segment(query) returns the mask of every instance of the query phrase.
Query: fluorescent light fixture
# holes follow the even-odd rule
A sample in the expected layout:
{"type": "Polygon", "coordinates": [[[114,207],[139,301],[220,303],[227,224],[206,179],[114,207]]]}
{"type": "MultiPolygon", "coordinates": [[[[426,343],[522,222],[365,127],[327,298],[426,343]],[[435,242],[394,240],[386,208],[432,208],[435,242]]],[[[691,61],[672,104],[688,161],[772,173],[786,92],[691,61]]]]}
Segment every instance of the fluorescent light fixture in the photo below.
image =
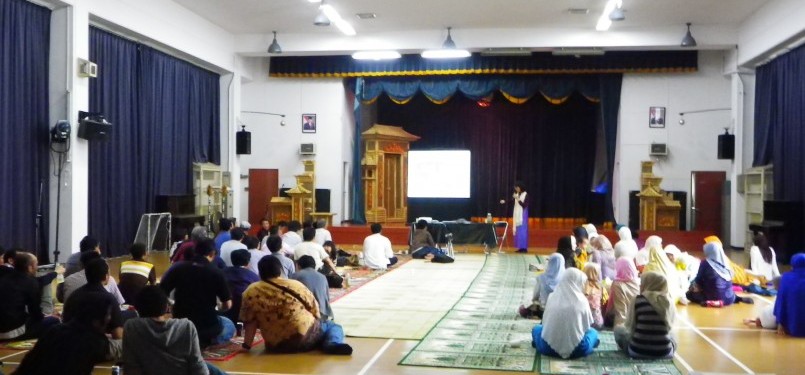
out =
{"type": "Polygon", "coordinates": [[[552,50],[552,54],[556,56],[584,56],[582,55],[591,56],[597,56],[604,55],[605,51],[601,48],[587,47],[576,47],[574,48],[560,48],[552,50]]]}
{"type": "Polygon", "coordinates": [[[521,47],[516,48],[487,48],[480,52],[480,56],[531,56],[533,52],[529,49],[521,47]]]}
{"type": "Polygon", "coordinates": [[[401,54],[397,51],[383,50],[379,50],[377,51],[359,51],[352,54],[352,58],[356,60],[376,60],[374,61],[383,60],[388,60],[401,58],[401,54]]]}
{"type": "Polygon", "coordinates": [[[615,8],[622,7],[622,0],[608,0],[602,13],[598,20],[596,27],[596,30],[601,31],[607,31],[611,27],[612,21],[609,16],[615,8]]]}
{"type": "Polygon", "coordinates": [[[335,9],[329,4],[322,2],[320,10],[332,24],[333,24],[344,34],[348,36],[352,36],[356,35],[356,31],[349,22],[345,21],[335,9]]]}
{"type": "Polygon", "coordinates": [[[471,53],[467,50],[461,49],[457,49],[455,43],[452,39],[451,35],[451,31],[452,27],[447,27],[448,33],[447,37],[443,44],[441,49],[435,50],[427,50],[422,52],[421,55],[424,58],[435,58],[442,59],[461,58],[465,58],[471,56],[471,53]]]}
{"type": "Polygon", "coordinates": [[[471,56],[470,52],[466,50],[462,50],[456,49],[452,50],[448,49],[441,49],[439,50],[427,50],[422,52],[421,55],[424,58],[442,59],[457,58],[465,58],[471,56]]]}

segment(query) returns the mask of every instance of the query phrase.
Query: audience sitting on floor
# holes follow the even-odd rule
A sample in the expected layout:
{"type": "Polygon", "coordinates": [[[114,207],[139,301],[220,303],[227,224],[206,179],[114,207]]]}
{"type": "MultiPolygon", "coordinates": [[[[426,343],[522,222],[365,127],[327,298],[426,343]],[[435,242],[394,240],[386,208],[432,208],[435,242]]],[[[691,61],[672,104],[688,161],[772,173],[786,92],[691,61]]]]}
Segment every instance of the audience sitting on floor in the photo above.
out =
{"type": "Polygon", "coordinates": [[[602,308],[602,304],[608,298],[605,294],[600,275],[599,266],[595,263],[588,263],[584,266],[583,271],[587,277],[587,280],[584,285],[584,295],[588,301],[593,319],[592,327],[596,329],[600,329],[604,327],[602,308]]]}
{"type": "Polygon", "coordinates": [[[230,232],[233,226],[232,221],[228,218],[221,218],[219,221],[219,230],[214,239],[215,248],[219,257],[220,255],[220,250],[222,245],[227,241],[231,240],[231,234],[230,232]]]}
{"type": "MultiPolygon", "coordinates": [[[[282,252],[283,244],[281,237],[274,235],[268,237],[266,244],[267,248],[270,253],[270,256],[276,257],[281,262],[282,268],[282,278],[291,278],[296,271],[296,266],[293,260],[287,256],[282,252]]],[[[259,274],[259,268],[258,270],[258,276],[259,274]]]]}
{"type": "Polygon", "coordinates": [[[238,322],[242,297],[242,293],[247,289],[250,284],[259,281],[259,276],[250,269],[249,265],[251,261],[251,256],[248,250],[239,249],[231,252],[232,267],[227,267],[224,271],[225,277],[232,296],[232,307],[222,314],[234,322],[238,322]]]}
{"type": "Polygon", "coordinates": [[[390,240],[386,237],[382,235],[382,225],[379,223],[373,223],[370,227],[372,234],[366,237],[363,244],[363,254],[365,266],[371,269],[380,270],[385,270],[389,267],[394,266],[398,260],[393,251],[390,240]]]}
{"type": "Polygon", "coordinates": [[[635,257],[635,263],[638,271],[642,273],[645,266],[648,264],[650,255],[650,249],[653,248],[663,249],[662,244],[662,238],[656,235],[652,235],[647,238],[644,247],[640,249],[635,257]]]}
{"type": "Polygon", "coordinates": [[[231,259],[231,253],[236,250],[242,249],[243,250],[248,250],[248,247],[242,243],[245,236],[245,232],[240,228],[234,228],[230,230],[230,239],[222,244],[219,250],[220,257],[226,265],[226,267],[230,267],[233,265],[231,259]]]}
{"type": "Polygon", "coordinates": [[[79,272],[82,268],[82,264],[80,261],[82,253],[90,251],[96,251],[100,256],[101,252],[100,245],[98,240],[90,236],[86,236],[79,242],[79,252],[70,255],[64,265],[65,267],[64,277],[68,277],[74,273],[79,272]]]}
{"type": "Polygon", "coordinates": [[[627,321],[624,326],[616,326],[615,331],[615,338],[619,348],[632,358],[645,359],[672,358],[676,349],[676,343],[671,334],[676,312],[674,303],[668,289],[668,281],[664,275],[657,272],[648,271],[641,274],[640,294],[634,298],[628,311],[627,321]]]}
{"type": "Polygon", "coordinates": [[[634,259],[634,258],[639,250],[639,248],[635,240],[633,239],[631,230],[626,226],[621,225],[617,230],[619,238],[619,240],[614,246],[616,260],[617,259],[624,256],[634,259]]]}
{"type": "Polygon", "coordinates": [[[616,259],[614,249],[611,243],[607,237],[602,235],[597,235],[591,239],[591,246],[592,251],[590,255],[589,261],[600,265],[601,271],[601,275],[602,279],[611,281],[614,280],[616,274],[615,267],[615,263],[616,259]]]}
{"type": "Polygon", "coordinates": [[[750,249],[750,268],[752,273],[757,276],[762,276],[765,280],[770,281],[777,277],[780,277],[780,272],[777,263],[775,250],[769,246],[767,237],[762,233],[757,233],[753,239],[753,245],[750,249]]]}
{"type": "Polygon", "coordinates": [[[664,249],[665,254],[676,268],[680,274],[680,280],[684,280],[681,285],[683,291],[687,291],[698,273],[698,269],[701,263],[701,260],[691,255],[686,252],[682,252],[678,247],[672,244],[668,244],[664,249]]]}
{"type": "Polygon", "coordinates": [[[575,240],[574,253],[575,267],[579,269],[583,269],[588,259],[589,243],[589,237],[587,232],[585,228],[581,226],[573,228],[573,236],[575,240]]]}
{"type": "Polygon", "coordinates": [[[652,238],[658,236],[650,236],[647,241],[648,251],[648,263],[643,267],[643,272],[648,272],[652,271],[662,274],[667,280],[669,293],[674,304],[679,303],[687,305],[688,301],[685,295],[686,289],[683,289],[682,285],[687,284],[686,277],[678,272],[675,266],[669,259],[661,246],[661,238],[659,246],[656,242],[652,242],[652,238]]]}
{"type": "Polygon", "coordinates": [[[540,354],[567,359],[583,357],[589,355],[599,345],[598,332],[592,327],[593,319],[588,301],[583,292],[586,276],[581,270],[571,268],[564,271],[555,291],[548,298],[547,305],[540,325],[536,325],[532,331],[532,344],[540,354]]]}
{"type": "Polygon", "coordinates": [[[524,317],[530,317],[534,316],[542,318],[548,298],[555,289],[565,269],[565,259],[560,253],[555,253],[548,257],[547,267],[544,272],[536,278],[536,283],[533,294],[531,306],[527,307],[521,305],[519,309],[520,315],[524,317]]]}
{"type": "Polygon", "coordinates": [[[262,243],[263,239],[270,234],[271,225],[269,219],[263,218],[261,221],[261,225],[259,231],[258,231],[256,236],[258,240],[262,243]]]}
{"type": "MultiPolygon", "coordinates": [[[[54,310],[53,290],[51,286],[52,282],[59,274],[63,275],[65,271],[64,267],[60,265],[56,265],[55,270],[51,272],[43,273],[39,273],[36,279],[41,289],[41,294],[40,306],[43,314],[48,315],[53,314],[54,310]]],[[[14,248],[5,250],[0,246],[0,278],[14,272],[14,259],[18,253],[25,253],[24,249],[18,249],[14,248]]]]}
{"type": "Polygon", "coordinates": [[[170,261],[173,263],[180,262],[186,260],[185,252],[193,248],[195,244],[205,239],[209,238],[207,228],[203,226],[197,226],[192,229],[190,236],[190,241],[185,241],[181,243],[171,257],[170,261]]]}
{"type": "Polygon", "coordinates": [[[625,324],[629,307],[634,299],[639,293],[639,283],[638,272],[632,259],[628,257],[621,257],[616,262],[616,276],[610,289],[608,302],[604,310],[605,326],[614,326],[616,327],[625,324]]]}
{"type": "Polygon", "coordinates": [[[575,259],[574,246],[575,238],[572,236],[563,236],[558,239],[557,244],[557,248],[556,253],[562,255],[564,259],[564,265],[565,269],[571,268],[575,267],[575,259]]]}
{"type": "Polygon", "coordinates": [[[258,273],[257,264],[262,257],[267,256],[272,254],[267,248],[263,249],[257,237],[251,236],[246,236],[243,241],[243,243],[247,248],[250,255],[250,261],[247,269],[251,270],[256,276],[258,273]]]}
{"type": "MultiPolygon", "coordinates": [[[[110,342],[105,333],[118,307],[113,298],[107,298],[108,293],[104,292],[88,293],[81,297],[82,303],[74,305],[73,317],[62,324],[57,324],[45,332],[39,339],[32,350],[26,354],[13,374],[24,375],[50,375],[55,374],[88,375],[92,373],[95,365],[101,362],[113,360],[119,357],[119,353],[111,350],[110,342]]],[[[100,258],[98,262],[105,264],[100,258]]]]}
{"type": "Polygon", "coordinates": [[[227,342],[234,336],[235,330],[234,322],[223,316],[219,316],[216,310],[225,311],[232,307],[231,294],[226,282],[223,272],[211,263],[216,256],[215,244],[212,240],[206,239],[195,245],[195,256],[192,261],[177,263],[172,270],[163,277],[160,285],[167,294],[174,292],[175,305],[173,311],[175,318],[188,318],[195,326],[198,332],[200,344],[202,348],[212,345],[227,342]],[[217,300],[222,301],[219,307],[217,300]]]}
{"type": "Polygon", "coordinates": [[[59,322],[59,318],[44,315],[41,308],[41,300],[42,288],[35,277],[38,264],[36,257],[32,254],[20,251],[14,255],[13,264],[13,270],[0,278],[0,330],[0,340],[36,338],[49,327],[59,322]]]}
{"type": "Polygon", "coordinates": [[[733,279],[735,274],[730,262],[725,254],[720,241],[711,240],[703,246],[706,259],[702,261],[695,279],[686,295],[690,301],[706,306],[712,306],[717,307],[730,305],[737,302],[741,302],[752,303],[750,298],[737,296],[732,289],[733,279]]]}
{"type": "Polygon", "coordinates": [[[130,320],[125,323],[123,345],[124,374],[129,375],[162,374],[177,374],[212,375],[225,374],[221,370],[205,362],[200,349],[198,333],[193,323],[187,319],[182,318],[176,319],[172,318],[168,298],[159,286],[148,286],[143,288],[135,298],[134,304],[140,314],[140,318],[130,320]]]}
{"type": "MultiPolygon", "coordinates": [[[[754,327],[772,330],[778,330],[779,326],[774,312],[776,301],[775,303],[762,307],[757,317],[753,319],[743,319],[744,324],[754,327]]],[[[779,290],[782,277],[777,277],[773,279],[773,286],[775,290],[779,290]]]]}
{"type": "Polygon", "coordinates": [[[258,264],[261,281],[253,284],[244,293],[240,316],[245,325],[244,349],[249,350],[254,341],[255,332],[258,327],[265,341],[266,351],[287,353],[308,351],[318,347],[328,354],[352,355],[352,347],[344,343],[343,328],[330,320],[321,320],[320,308],[313,293],[303,284],[295,280],[281,278],[282,266],[277,257],[263,257],[258,264]]]}
{"type": "Polygon", "coordinates": [[[169,251],[169,258],[172,263],[178,249],[186,242],[190,241],[190,235],[186,228],[179,227],[174,229],[173,239],[172,237],[173,242],[169,251]]]}
{"type": "Polygon", "coordinates": [[[303,241],[294,247],[294,258],[297,262],[302,256],[307,255],[311,256],[316,261],[316,270],[321,270],[325,264],[334,270],[335,266],[323,247],[314,241],[315,237],[315,228],[305,228],[303,231],[303,241]]]}
{"type": "Polygon", "coordinates": [[[11,249],[5,250],[0,247],[0,278],[13,272],[14,267],[13,260],[17,252],[16,249],[11,249]]]}
{"type": "Polygon", "coordinates": [[[288,223],[287,230],[284,234],[281,235],[284,243],[291,252],[292,256],[296,245],[300,244],[303,240],[300,234],[301,232],[302,226],[300,222],[295,220],[293,220],[288,223]]]}
{"type": "Polygon", "coordinates": [[[327,221],[324,219],[318,219],[315,223],[315,230],[316,232],[314,242],[315,242],[323,246],[325,242],[333,240],[330,230],[326,229],[327,225],[327,221]]]}
{"type": "Polygon", "coordinates": [[[412,236],[409,250],[413,259],[424,259],[429,260],[435,263],[451,263],[455,260],[450,257],[442,250],[437,247],[433,238],[428,229],[428,224],[426,220],[421,219],[415,223],[415,230],[412,236]]]}
{"type": "Polygon", "coordinates": [[[86,284],[75,290],[67,299],[64,305],[62,317],[65,322],[69,322],[82,313],[82,306],[102,300],[108,301],[113,307],[110,314],[110,318],[106,324],[104,332],[110,334],[108,354],[110,358],[117,359],[121,358],[121,341],[123,334],[123,325],[126,320],[136,317],[136,312],[128,311],[124,314],[121,310],[117,299],[105,289],[103,283],[110,279],[108,263],[100,258],[94,258],[85,263],[83,271],[86,275],[86,284]]]}
{"type": "MultiPolygon", "coordinates": [[[[66,278],[65,278],[64,282],[58,285],[57,290],[57,298],[59,301],[66,302],[74,291],[83,286],[87,283],[87,279],[85,271],[82,269],[66,278]]],[[[118,305],[124,304],[125,300],[114,278],[110,276],[103,284],[105,289],[116,298],[118,305]]],[[[82,253],[81,260],[82,267],[85,267],[87,263],[95,259],[102,259],[99,253],[92,251],[87,251],[82,253]]]]}
{"type": "Polygon", "coordinates": [[[805,253],[797,253],[791,259],[792,270],[782,275],[774,308],[774,314],[781,330],[788,335],[796,337],[805,337],[805,253]]]}
{"type": "Polygon", "coordinates": [[[321,315],[320,319],[324,321],[333,319],[334,315],[330,304],[328,282],[326,277],[315,269],[315,261],[310,255],[304,255],[298,260],[299,270],[293,274],[292,279],[300,282],[308,288],[313,294],[318,303],[321,315]]]}
{"type": "Polygon", "coordinates": [[[357,265],[357,263],[351,264],[353,260],[357,261],[357,257],[350,253],[338,248],[336,244],[332,241],[328,241],[324,243],[323,247],[330,257],[333,263],[338,267],[349,265],[357,265]]]}
{"type": "Polygon", "coordinates": [[[127,304],[133,304],[134,299],[140,289],[148,285],[156,285],[156,271],[154,265],[144,260],[147,250],[144,244],[140,243],[135,243],[129,249],[132,259],[121,263],[119,271],[119,280],[118,287],[127,304]]]}

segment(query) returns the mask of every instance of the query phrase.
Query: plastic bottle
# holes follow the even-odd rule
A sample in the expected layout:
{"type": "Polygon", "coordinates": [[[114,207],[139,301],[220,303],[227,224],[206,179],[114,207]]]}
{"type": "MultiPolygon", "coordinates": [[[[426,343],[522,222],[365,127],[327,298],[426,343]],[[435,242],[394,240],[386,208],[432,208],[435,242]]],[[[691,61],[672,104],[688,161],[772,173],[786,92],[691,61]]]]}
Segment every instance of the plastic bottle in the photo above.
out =
{"type": "Polygon", "coordinates": [[[490,223],[490,225],[493,221],[493,219],[491,213],[487,213],[486,219],[486,223],[490,223]]]}
{"type": "Polygon", "coordinates": [[[343,285],[345,289],[350,287],[351,283],[351,275],[348,273],[346,273],[344,279],[344,283],[343,285]]]}

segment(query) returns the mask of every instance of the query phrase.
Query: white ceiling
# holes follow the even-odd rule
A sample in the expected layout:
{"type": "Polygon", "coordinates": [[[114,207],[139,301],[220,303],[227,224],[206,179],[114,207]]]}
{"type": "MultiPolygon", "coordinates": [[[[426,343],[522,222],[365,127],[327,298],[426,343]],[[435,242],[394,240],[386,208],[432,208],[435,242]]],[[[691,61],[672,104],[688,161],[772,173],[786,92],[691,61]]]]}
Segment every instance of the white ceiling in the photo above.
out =
{"type": "MultiPolygon", "coordinates": [[[[452,26],[457,29],[562,28],[594,28],[606,0],[355,0],[332,0],[327,2],[337,9],[344,19],[351,21],[359,36],[377,33],[403,32],[413,30],[430,30],[452,26]],[[378,18],[370,20],[360,20],[354,15],[361,12],[377,13],[378,18]],[[587,8],[591,11],[586,15],[572,15],[567,12],[567,8],[587,8]]],[[[173,0],[234,34],[265,34],[275,30],[282,34],[305,34],[338,33],[335,27],[316,27],[312,23],[317,11],[318,3],[311,3],[306,0],[173,0]]],[[[663,27],[691,22],[695,25],[727,25],[736,26],[769,0],[623,0],[627,20],[613,24],[612,30],[663,27]]]]}

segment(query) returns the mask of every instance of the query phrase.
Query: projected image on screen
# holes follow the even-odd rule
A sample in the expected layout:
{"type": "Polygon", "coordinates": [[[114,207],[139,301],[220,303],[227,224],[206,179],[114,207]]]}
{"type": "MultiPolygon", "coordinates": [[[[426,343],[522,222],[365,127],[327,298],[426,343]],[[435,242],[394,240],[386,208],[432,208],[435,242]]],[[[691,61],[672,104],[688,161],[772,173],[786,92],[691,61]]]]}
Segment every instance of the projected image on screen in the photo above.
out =
{"type": "Polygon", "coordinates": [[[438,151],[409,151],[408,158],[408,197],[413,198],[470,198],[470,168],[471,154],[469,150],[440,150],[438,151]]]}

